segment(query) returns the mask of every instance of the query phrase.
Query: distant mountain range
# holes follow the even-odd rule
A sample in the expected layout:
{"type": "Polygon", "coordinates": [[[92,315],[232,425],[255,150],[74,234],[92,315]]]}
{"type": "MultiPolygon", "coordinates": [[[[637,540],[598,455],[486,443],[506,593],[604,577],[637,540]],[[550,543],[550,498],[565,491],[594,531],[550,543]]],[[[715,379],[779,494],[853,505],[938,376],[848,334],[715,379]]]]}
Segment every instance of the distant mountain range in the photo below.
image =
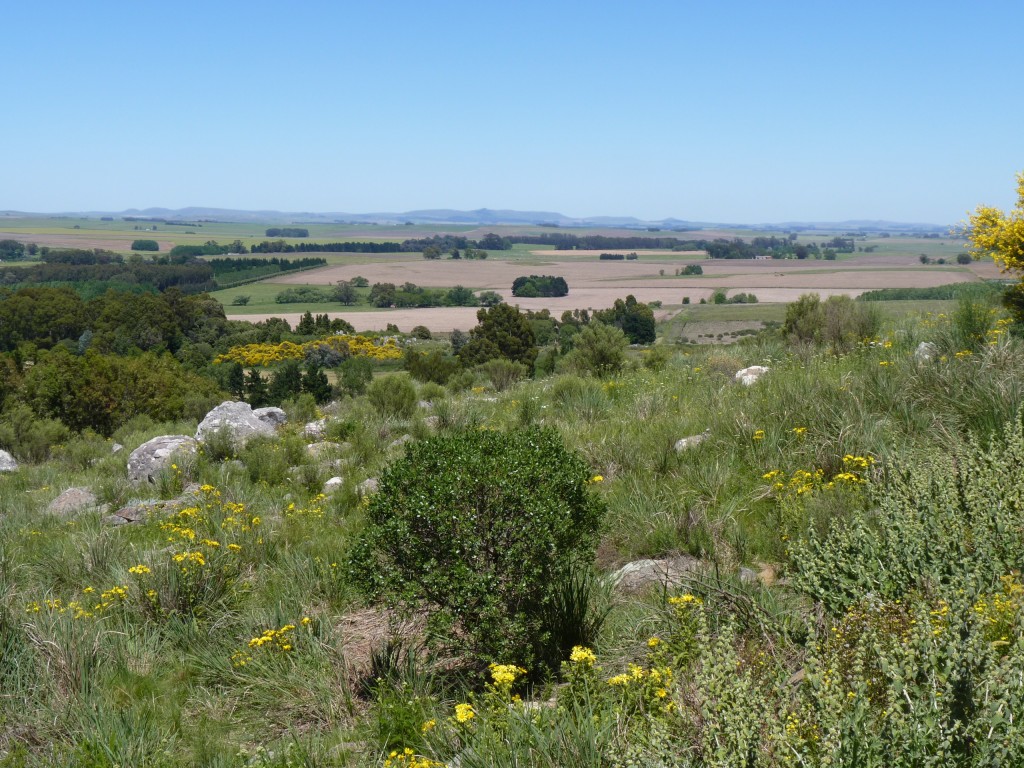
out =
{"type": "Polygon", "coordinates": [[[40,216],[133,217],[179,221],[213,220],[229,222],[268,223],[429,224],[490,225],[525,225],[573,228],[592,227],[610,227],[683,231],[713,228],[730,228],[773,231],[809,230],[865,232],[870,231],[905,231],[943,233],[948,232],[948,225],[898,222],[879,220],[850,220],[834,222],[788,222],[751,225],[723,222],[702,222],[677,219],[643,220],[633,217],[600,216],[580,218],[572,218],[556,212],[479,209],[467,211],[448,209],[428,209],[403,212],[346,213],[340,212],[285,212],[270,210],[255,211],[201,207],[189,207],[177,209],[152,207],[144,209],[129,209],[118,212],[100,211],[35,214],[12,211],[0,212],[0,216],[40,216]]]}

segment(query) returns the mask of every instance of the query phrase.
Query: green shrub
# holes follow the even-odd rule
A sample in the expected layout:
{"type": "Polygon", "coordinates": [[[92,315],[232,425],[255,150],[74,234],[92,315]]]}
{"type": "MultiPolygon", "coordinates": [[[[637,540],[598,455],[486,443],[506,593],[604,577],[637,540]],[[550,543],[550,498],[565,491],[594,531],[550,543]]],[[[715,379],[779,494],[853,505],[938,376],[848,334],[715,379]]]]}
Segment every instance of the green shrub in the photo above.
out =
{"type": "Polygon", "coordinates": [[[8,450],[19,460],[31,462],[45,461],[49,456],[52,448],[67,441],[70,437],[70,431],[59,420],[36,417],[28,406],[19,404],[7,410],[0,421],[0,448],[8,450]]]}
{"type": "Polygon", "coordinates": [[[137,239],[132,242],[131,246],[131,250],[136,251],[150,251],[155,252],[160,250],[158,242],[151,239],[137,239]]]}
{"type": "Polygon", "coordinates": [[[443,386],[460,368],[459,360],[455,357],[445,354],[441,349],[435,349],[423,352],[410,350],[406,353],[404,364],[407,371],[417,380],[423,382],[432,382],[443,386]]]}
{"type": "Polygon", "coordinates": [[[529,372],[525,365],[502,358],[495,358],[479,366],[479,368],[487,377],[496,391],[504,391],[527,376],[529,372]]]}
{"type": "Polygon", "coordinates": [[[449,643],[477,660],[520,664],[539,672],[545,660],[562,655],[568,648],[551,649],[559,642],[552,629],[563,624],[551,617],[553,607],[578,565],[592,561],[605,509],[602,501],[588,489],[590,474],[580,457],[566,449],[555,431],[530,429],[505,433],[478,430],[449,433],[408,446],[406,456],[386,469],[367,510],[367,526],[350,562],[354,579],[372,596],[427,611],[436,637],[446,636],[449,643]]]}
{"type": "Polygon", "coordinates": [[[602,323],[590,323],[574,338],[574,348],[569,360],[582,372],[601,377],[614,375],[621,370],[625,362],[625,354],[628,342],[622,330],[602,323]]]}
{"type": "Polygon", "coordinates": [[[408,418],[412,416],[416,407],[416,389],[408,374],[392,374],[374,380],[367,389],[367,396],[371,404],[377,412],[384,416],[390,416],[400,418],[408,418]]]}

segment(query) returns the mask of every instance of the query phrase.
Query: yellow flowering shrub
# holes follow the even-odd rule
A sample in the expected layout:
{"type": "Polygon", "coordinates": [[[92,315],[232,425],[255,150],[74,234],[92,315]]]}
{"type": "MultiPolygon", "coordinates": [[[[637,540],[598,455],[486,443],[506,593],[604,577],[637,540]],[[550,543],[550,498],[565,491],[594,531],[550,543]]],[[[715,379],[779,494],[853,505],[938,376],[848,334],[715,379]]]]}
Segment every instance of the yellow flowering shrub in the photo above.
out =
{"type": "Polygon", "coordinates": [[[215,357],[214,363],[234,362],[246,367],[265,367],[289,360],[302,360],[309,349],[326,346],[353,356],[361,356],[380,361],[401,359],[403,352],[394,339],[389,338],[379,343],[375,339],[360,335],[335,335],[302,344],[286,341],[275,344],[265,343],[250,344],[231,348],[228,352],[215,357]]]}

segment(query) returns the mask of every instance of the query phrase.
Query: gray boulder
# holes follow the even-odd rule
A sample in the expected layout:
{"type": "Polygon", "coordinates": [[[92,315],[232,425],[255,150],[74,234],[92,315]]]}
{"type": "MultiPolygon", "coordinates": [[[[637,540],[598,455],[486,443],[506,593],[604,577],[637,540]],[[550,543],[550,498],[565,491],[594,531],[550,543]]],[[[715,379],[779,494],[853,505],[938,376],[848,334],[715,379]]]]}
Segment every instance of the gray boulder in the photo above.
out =
{"type": "Polygon", "coordinates": [[[343,485],[343,478],[339,476],[334,476],[327,480],[324,485],[323,492],[325,495],[329,495],[339,490],[343,485]]]}
{"type": "Polygon", "coordinates": [[[368,496],[377,492],[379,485],[379,480],[376,478],[368,478],[359,484],[356,489],[359,496],[362,497],[368,496]]]}
{"type": "Polygon", "coordinates": [[[306,445],[306,452],[311,458],[320,459],[333,453],[337,453],[342,450],[342,446],[338,443],[327,441],[323,441],[306,445]]]}
{"type": "Polygon", "coordinates": [[[769,371],[768,367],[754,365],[743,369],[737,372],[734,377],[735,381],[745,386],[750,386],[757,382],[759,378],[769,371]]]}
{"type": "Polygon", "coordinates": [[[939,350],[936,344],[924,341],[920,342],[914,353],[914,358],[917,363],[924,363],[936,359],[939,355],[939,350]]]}
{"type": "Polygon", "coordinates": [[[12,472],[18,470],[18,464],[13,455],[5,450],[0,450],[0,472],[12,472]]]}
{"type": "Polygon", "coordinates": [[[133,483],[155,482],[157,476],[174,462],[175,457],[192,455],[196,453],[199,443],[191,437],[184,435],[164,435],[149,440],[131,453],[127,465],[129,481],[133,483]]]}
{"type": "Polygon", "coordinates": [[[81,511],[97,507],[97,499],[90,489],[82,487],[73,487],[66,490],[50,503],[47,510],[52,514],[64,516],[81,511]]]}
{"type": "Polygon", "coordinates": [[[257,416],[249,404],[237,401],[225,401],[207,413],[197,430],[195,438],[201,442],[213,434],[225,431],[231,435],[233,441],[239,446],[243,445],[251,438],[257,436],[267,436],[275,434],[276,428],[274,424],[257,416]]]}
{"type": "Polygon", "coordinates": [[[276,407],[262,407],[253,409],[252,414],[262,421],[275,428],[284,425],[287,421],[287,415],[283,409],[276,407]]]}
{"type": "Polygon", "coordinates": [[[326,419],[319,419],[319,420],[307,423],[304,427],[302,431],[303,436],[311,439],[318,440],[323,437],[326,429],[326,419]]]}
{"type": "Polygon", "coordinates": [[[676,588],[700,572],[702,568],[700,560],[689,556],[681,555],[676,557],[663,559],[645,559],[628,563],[613,574],[610,580],[615,589],[621,592],[630,593],[642,592],[653,586],[660,588],[676,588]]]}

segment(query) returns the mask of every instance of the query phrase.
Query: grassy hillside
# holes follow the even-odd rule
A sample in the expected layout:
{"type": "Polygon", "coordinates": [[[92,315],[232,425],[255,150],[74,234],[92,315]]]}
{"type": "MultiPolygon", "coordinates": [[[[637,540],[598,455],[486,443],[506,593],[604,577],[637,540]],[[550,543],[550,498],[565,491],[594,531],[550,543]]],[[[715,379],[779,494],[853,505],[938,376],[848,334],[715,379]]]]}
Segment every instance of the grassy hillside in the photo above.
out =
{"type": "MultiPolygon", "coordinates": [[[[773,331],[727,346],[697,348],[668,342],[633,353],[620,375],[601,379],[570,371],[514,384],[480,373],[455,377],[449,387],[419,383],[410,409],[395,406],[397,395],[349,397],[318,412],[304,399],[288,405],[290,419],[274,439],[258,438],[241,447],[220,439],[165,471],[151,487],[126,483],[126,455],[153,435],[194,433],[196,423],[158,424],[139,417],[105,440],[85,434],[55,448],[50,459],[0,477],[0,765],[260,766],[989,765],[1021,764],[1024,654],[1021,633],[1024,504],[1019,489],[1024,348],[987,309],[979,332],[978,315],[895,315],[880,334],[839,351],[792,343],[773,331]],[[563,665],[527,675],[520,658],[492,658],[490,669],[464,650],[473,626],[436,626],[436,602],[419,602],[413,611],[371,601],[369,577],[350,567],[354,549],[383,505],[401,509],[415,493],[395,494],[385,469],[424,441],[492,430],[503,432],[549,427],[586,468],[585,489],[607,507],[596,556],[555,608],[564,626],[586,623],[585,643],[565,632],[563,665]],[[687,567],[670,585],[629,592],[613,587],[608,576],[630,561],[671,558],[687,567]],[[69,487],[89,487],[106,508],[62,515],[47,507],[69,487]],[[141,500],[152,504],[140,522],[113,526],[109,513],[141,500]],[[302,425],[323,415],[326,444],[310,453],[302,425]],[[769,370],[751,387],[735,383],[734,373],[754,364],[769,370]],[[937,345],[928,361],[914,355],[923,340],[937,345]],[[384,476],[378,497],[361,483],[384,476]],[[679,450],[679,439],[700,435],[700,444],[679,450]],[[324,483],[340,476],[340,488],[325,494],[324,483]]],[[[425,495],[458,478],[458,463],[412,479],[425,495]]],[[[456,581],[474,563],[439,560],[456,581]]]]}

